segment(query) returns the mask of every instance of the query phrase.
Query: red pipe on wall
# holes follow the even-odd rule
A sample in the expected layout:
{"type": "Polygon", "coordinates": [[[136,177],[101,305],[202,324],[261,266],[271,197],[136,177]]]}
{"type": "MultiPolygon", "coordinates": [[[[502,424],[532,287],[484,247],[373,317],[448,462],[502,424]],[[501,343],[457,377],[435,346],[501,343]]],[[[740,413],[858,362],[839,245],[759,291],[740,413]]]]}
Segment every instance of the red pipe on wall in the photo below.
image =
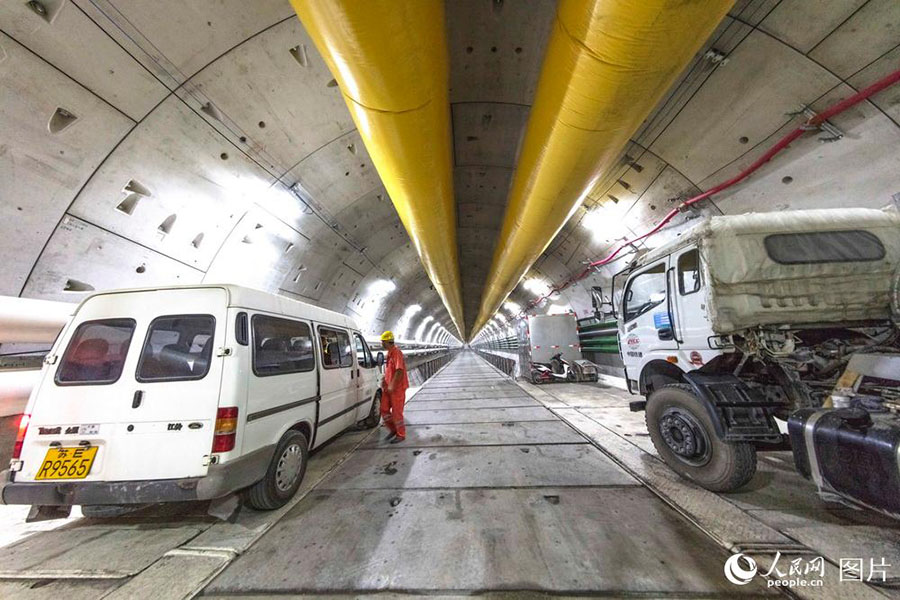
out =
{"type": "Polygon", "coordinates": [[[552,287],[549,293],[530,301],[519,317],[525,316],[529,310],[560,291],[585,278],[597,267],[610,263],[628,246],[652,236],[664,227],[680,212],[692,205],[708,198],[737,184],[756,171],[785,149],[794,141],[810,130],[814,130],[830,118],[843,112],[879,92],[900,82],[900,68],[853,95],[835,104],[808,120],[802,125],[788,133],[749,166],[734,177],[723,182],[698,195],[686,200],[672,210],[655,226],[648,232],[623,242],[613,251],[603,258],[592,262],[581,272],[570,277],[562,283],[552,287]]]}

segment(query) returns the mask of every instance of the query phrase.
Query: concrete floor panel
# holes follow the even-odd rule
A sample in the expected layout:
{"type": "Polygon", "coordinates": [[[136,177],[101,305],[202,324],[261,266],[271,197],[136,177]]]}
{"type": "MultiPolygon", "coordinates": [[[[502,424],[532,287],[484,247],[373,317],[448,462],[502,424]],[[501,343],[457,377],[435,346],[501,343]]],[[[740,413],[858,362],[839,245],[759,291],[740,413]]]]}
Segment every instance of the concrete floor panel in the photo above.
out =
{"type": "MultiPolygon", "coordinates": [[[[512,423],[484,423],[408,426],[404,447],[456,446],[483,445],[540,444],[583,443],[584,438],[564,422],[558,421],[523,421],[512,423]]],[[[383,434],[368,440],[363,447],[397,448],[389,444],[383,434]]]]}
{"type": "Polygon", "coordinates": [[[484,409],[491,408],[536,407],[542,407],[536,400],[526,396],[502,398],[427,400],[421,399],[415,402],[411,402],[406,408],[406,414],[411,411],[434,410],[484,409]]]}
{"type": "Polygon", "coordinates": [[[536,406],[534,407],[500,408],[470,409],[449,409],[405,412],[405,419],[408,424],[422,425],[427,424],[469,423],[504,422],[533,421],[550,421],[558,419],[543,407],[536,406]]]}
{"type": "Polygon", "coordinates": [[[402,448],[358,450],[320,485],[321,489],[439,488],[488,487],[496,488],[534,486],[596,486],[637,485],[637,481],[589,443],[559,445],[458,447],[421,449],[402,448]]]}
{"type": "Polygon", "coordinates": [[[519,590],[621,594],[661,594],[674,592],[690,596],[714,594],[730,597],[766,592],[758,582],[738,588],[725,581],[721,570],[728,553],[712,545],[702,534],[643,488],[550,488],[539,490],[456,490],[318,491],[301,503],[268,536],[242,556],[207,588],[207,594],[368,591],[385,590],[425,593],[458,591],[519,590]]]}

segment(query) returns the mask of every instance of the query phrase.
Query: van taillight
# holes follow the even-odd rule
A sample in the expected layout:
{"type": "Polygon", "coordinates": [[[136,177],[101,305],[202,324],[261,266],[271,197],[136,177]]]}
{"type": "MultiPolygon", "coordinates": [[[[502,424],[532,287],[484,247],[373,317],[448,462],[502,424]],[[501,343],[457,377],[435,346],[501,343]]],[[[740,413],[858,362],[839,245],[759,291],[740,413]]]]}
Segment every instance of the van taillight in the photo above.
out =
{"type": "Polygon", "coordinates": [[[217,410],[212,448],[212,453],[227,452],[233,450],[235,446],[238,411],[238,407],[222,407],[217,410]]]}
{"type": "Polygon", "coordinates": [[[25,435],[29,424],[30,418],[30,414],[23,414],[20,420],[17,434],[13,449],[12,458],[15,459],[19,459],[23,448],[25,435]]]}

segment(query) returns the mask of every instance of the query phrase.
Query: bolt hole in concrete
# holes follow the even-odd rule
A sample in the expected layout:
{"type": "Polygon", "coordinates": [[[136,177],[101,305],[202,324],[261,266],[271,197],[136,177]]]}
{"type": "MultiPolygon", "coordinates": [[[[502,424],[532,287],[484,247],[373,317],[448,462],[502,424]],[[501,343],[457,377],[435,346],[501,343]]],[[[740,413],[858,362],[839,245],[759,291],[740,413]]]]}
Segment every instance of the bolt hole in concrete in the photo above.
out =
{"type": "Polygon", "coordinates": [[[258,126],[260,128],[264,128],[266,127],[266,123],[263,121],[259,121],[258,126]]]}
{"type": "Polygon", "coordinates": [[[136,273],[141,274],[145,273],[146,269],[145,265],[141,265],[136,268],[136,273]]]}
{"type": "Polygon", "coordinates": [[[247,139],[245,136],[241,136],[239,139],[240,142],[242,143],[246,143],[247,139]]]}
{"type": "Polygon", "coordinates": [[[749,142],[749,138],[745,136],[741,136],[738,141],[742,144],[746,144],[749,142]]]}
{"type": "Polygon", "coordinates": [[[557,495],[544,495],[544,499],[551,504],[556,505],[558,505],[560,501],[560,497],[557,495]]]}
{"type": "Polygon", "coordinates": [[[338,86],[338,84],[336,80],[335,79],[331,79],[327,84],[328,89],[329,88],[333,88],[338,86]]]}
{"type": "Polygon", "coordinates": [[[394,507],[398,506],[401,502],[401,498],[397,497],[395,497],[390,500],[390,504],[393,508],[394,507]]]}
{"type": "Polygon", "coordinates": [[[786,176],[782,178],[782,183],[785,184],[789,184],[793,182],[793,177],[789,176],[786,176]]]}
{"type": "Polygon", "coordinates": [[[220,158],[223,160],[227,160],[229,157],[230,156],[226,153],[224,152],[220,154],[220,158]]]}
{"type": "Polygon", "coordinates": [[[469,54],[470,54],[473,52],[473,48],[472,46],[468,46],[466,49],[466,53],[469,54]]]}

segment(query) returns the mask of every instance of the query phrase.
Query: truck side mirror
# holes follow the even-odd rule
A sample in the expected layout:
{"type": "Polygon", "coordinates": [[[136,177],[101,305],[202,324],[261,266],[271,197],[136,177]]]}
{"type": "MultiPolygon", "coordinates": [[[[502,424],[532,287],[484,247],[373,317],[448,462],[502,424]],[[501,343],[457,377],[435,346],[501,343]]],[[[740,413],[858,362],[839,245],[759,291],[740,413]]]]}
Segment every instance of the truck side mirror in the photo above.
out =
{"type": "Polygon", "coordinates": [[[378,352],[376,356],[376,364],[381,368],[384,364],[385,360],[383,352],[378,352]]]}

